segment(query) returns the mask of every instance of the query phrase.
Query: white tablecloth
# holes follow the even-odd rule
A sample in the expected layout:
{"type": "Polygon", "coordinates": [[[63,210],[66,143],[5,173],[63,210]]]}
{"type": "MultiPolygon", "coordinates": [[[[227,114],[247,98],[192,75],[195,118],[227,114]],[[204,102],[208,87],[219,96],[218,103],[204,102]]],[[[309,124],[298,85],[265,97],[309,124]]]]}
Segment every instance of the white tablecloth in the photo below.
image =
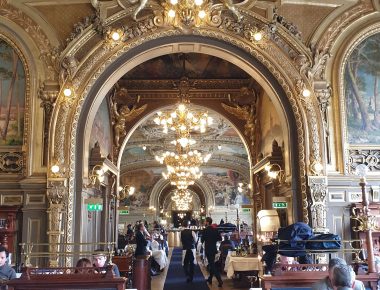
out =
{"type": "Polygon", "coordinates": [[[260,271],[262,270],[262,262],[261,264],[260,258],[254,257],[240,257],[232,256],[229,254],[226,259],[225,265],[225,269],[224,269],[227,274],[227,278],[232,278],[234,274],[235,271],[251,271],[255,270],[260,271]]]}

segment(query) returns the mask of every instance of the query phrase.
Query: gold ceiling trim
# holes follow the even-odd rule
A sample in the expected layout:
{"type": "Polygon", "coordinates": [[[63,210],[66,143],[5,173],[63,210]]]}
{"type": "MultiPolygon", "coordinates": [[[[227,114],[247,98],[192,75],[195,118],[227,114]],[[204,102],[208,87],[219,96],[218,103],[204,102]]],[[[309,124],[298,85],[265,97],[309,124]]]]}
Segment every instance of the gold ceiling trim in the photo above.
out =
{"type": "Polygon", "coordinates": [[[40,51],[40,58],[44,61],[47,71],[46,75],[49,80],[56,80],[58,73],[58,60],[60,52],[58,48],[53,46],[50,42],[48,38],[41,27],[32,19],[26,14],[20,10],[9,4],[7,0],[0,0],[0,16],[1,16],[16,24],[26,31],[30,37],[36,44],[40,51]]]}

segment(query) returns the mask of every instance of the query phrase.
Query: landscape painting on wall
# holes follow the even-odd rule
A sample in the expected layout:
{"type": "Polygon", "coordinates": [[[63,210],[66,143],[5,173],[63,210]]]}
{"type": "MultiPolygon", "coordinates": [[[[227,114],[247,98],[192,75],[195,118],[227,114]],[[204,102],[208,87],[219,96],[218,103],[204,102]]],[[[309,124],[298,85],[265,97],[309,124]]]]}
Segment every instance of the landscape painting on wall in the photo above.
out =
{"type": "Polygon", "coordinates": [[[17,53],[9,44],[0,38],[0,145],[6,146],[23,145],[23,133],[25,98],[25,72],[22,62],[17,53]]]}
{"type": "Polygon", "coordinates": [[[349,57],[345,69],[344,79],[345,77],[344,87],[346,112],[347,120],[347,135],[349,144],[367,144],[369,145],[380,144],[380,56],[379,52],[380,42],[380,32],[367,38],[363,41],[354,49],[349,57]]]}
{"type": "Polygon", "coordinates": [[[215,206],[228,206],[237,204],[241,205],[246,204],[251,204],[248,195],[244,192],[240,193],[238,190],[238,184],[243,182],[245,182],[238,172],[231,170],[222,169],[218,170],[212,169],[212,171],[204,170],[204,176],[203,176],[214,190],[215,198],[215,206]]]}

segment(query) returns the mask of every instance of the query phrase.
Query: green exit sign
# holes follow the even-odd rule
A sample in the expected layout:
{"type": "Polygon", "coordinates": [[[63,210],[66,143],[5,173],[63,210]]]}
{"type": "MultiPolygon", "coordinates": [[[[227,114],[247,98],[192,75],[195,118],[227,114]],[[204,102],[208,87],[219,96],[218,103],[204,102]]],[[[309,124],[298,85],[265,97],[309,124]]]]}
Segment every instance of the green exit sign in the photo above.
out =
{"type": "Polygon", "coordinates": [[[121,215],[128,215],[129,214],[129,210],[120,210],[119,213],[121,215]]]}
{"type": "Polygon", "coordinates": [[[88,211],[102,211],[103,209],[103,205],[101,204],[87,204],[87,207],[88,211]]]}
{"type": "Polygon", "coordinates": [[[251,212],[251,209],[249,208],[242,208],[242,212],[248,213],[246,212],[251,212]]]}
{"type": "Polygon", "coordinates": [[[286,208],[287,208],[287,202],[273,202],[272,204],[273,208],[279,209],[286,208]]]}

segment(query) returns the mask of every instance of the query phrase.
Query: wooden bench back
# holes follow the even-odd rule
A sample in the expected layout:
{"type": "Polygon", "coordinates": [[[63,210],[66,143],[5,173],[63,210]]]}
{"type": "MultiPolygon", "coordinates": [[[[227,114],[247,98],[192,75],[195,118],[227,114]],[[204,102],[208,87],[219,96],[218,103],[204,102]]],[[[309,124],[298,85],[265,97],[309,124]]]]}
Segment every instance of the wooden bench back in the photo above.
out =
{"type": "Polygon", "coordinates": [[[68,289],[82,289],[117,290],[121,290],[125,289],[126,278],[117,278],[113,277],[112,265],[110,265],[105,268],[24,268],[20,278],[12,280],[7,283],[9,290],[29,290],[40,289],[38,290],[57,289],[61,290],[68,289]]]}

